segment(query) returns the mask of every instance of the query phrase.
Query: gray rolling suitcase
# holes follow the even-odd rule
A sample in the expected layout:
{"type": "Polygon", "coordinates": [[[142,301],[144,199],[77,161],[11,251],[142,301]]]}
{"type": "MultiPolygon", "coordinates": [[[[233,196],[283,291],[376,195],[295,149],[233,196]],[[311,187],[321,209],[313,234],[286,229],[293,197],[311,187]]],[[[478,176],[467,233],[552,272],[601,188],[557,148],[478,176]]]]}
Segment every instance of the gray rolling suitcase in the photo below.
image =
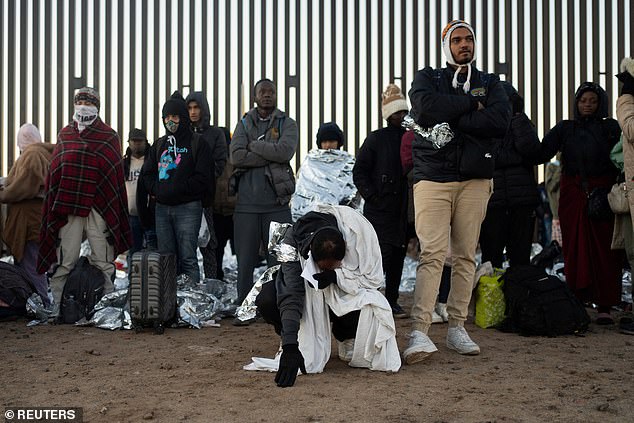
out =
{"type": "Polygon", "coordinates": [[[143,250],[133,254],[130,265],[130,280],[129,289],[130,311],[133,326],[138,333],[143,327],[152,326],[157,334],[162,334],[164,330],[164,325],[173,319],[176,311],[177,297],[176,270],[176,255],[143,250]]]}

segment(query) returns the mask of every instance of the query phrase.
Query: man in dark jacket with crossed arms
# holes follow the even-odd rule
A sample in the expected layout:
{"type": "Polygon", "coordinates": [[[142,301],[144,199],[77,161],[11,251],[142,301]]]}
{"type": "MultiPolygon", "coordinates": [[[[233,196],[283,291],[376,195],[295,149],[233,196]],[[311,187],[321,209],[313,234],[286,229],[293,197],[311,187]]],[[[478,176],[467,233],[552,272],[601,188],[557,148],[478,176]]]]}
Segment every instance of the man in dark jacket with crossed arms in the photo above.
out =
{"type": "Polygon", "coordinates": [[[414,199],[416,232],[421,244],[420,262],[418,266],[414,303],[411,315],[413,322],[408,346],[404,353],[406,364],[420,362],[438,349],[426,334],[430,326],[449,241],[452,249],[452,268],[451,289],[447,303],[449,322],[446,345],[461,354],[478,355],[481,349],[471,339],[463,327],[471,295],[475,270],[475,254],[480,228],[492,190],[493,162],[492,154],[494,139],[503,137],[508,126],[510,111],[508,99],[497,77],[477,70],[472,63],[475,58],[475,36],[470,24],[457,20],[449,23],[442,32],[442,45],[449,67],[436,70],[427,67],[417,73],[409,93],[413,118],[422,127],[431,128],[440,123],[448,123],[454,134],[453,140],[439,148],[418,133],[413,143],[414,169],[414,199]]]}

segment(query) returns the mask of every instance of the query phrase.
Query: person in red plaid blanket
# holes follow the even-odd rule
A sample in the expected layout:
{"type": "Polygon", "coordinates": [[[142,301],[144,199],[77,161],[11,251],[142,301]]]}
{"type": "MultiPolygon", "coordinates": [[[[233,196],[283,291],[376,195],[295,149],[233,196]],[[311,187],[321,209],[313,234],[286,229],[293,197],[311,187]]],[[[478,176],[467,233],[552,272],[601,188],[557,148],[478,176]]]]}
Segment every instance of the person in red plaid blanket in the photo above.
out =
{"type": "Polygon", "coordinates": [[[51,318],[57,317],[64,287],[67,277],[79,258],[84,231],[92,249],[88,261],[103,272],[105,281],[104,294],[112,291],[115,268],[113,261],[117,255],[126,251],[131,244],[131,234],[128,218],[128,208],[120,141],[116,132],[98,117],[100,99],[97,91],[89,87],[83,87],[75,93],[73,121],[60,131],[45,185],[46,196],[43,207],[43,221],[40,233],[40,247],[38,261],[38,273],[44,273],[57,264],[50,282],[55,306],[51,318]]]}

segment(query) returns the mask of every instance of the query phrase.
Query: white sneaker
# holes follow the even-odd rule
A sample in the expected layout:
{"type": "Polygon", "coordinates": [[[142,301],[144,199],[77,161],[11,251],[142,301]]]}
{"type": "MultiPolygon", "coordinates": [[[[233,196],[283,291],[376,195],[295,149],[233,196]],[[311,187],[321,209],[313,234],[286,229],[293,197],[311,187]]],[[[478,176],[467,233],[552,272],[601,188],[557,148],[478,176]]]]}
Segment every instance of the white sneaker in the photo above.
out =
{"type": "Polygon", "coordinates": [[[447,334],[447,347],[461,354],[470,355],[478,355],[480,352],[480,348],[469,336],[465,328],[461,326],[457,326],[453,327],[449,327],[447,334]]]}
{"type": "Polygon", "coordinates": [[[338,355],[339,359],[345,362],[350,362],[352,359],[354,348],[355,339],[354,338],[343,341],[337,341],[338,347],[338,355]]]}
{"type": "Polygon", "coordinates": [[[441,317],[443,322],[448,322],[449,317],[447,311],[447,304],[445,303],[436,303],[435,310],[436,313],[441,317]]]}
{"type": "Polygon", "coordinates": [[[436,311],[432,311],[432,324],[439,323],[443,323],[443,320],[441,316],[436,311]]]}
{"type": "Polygon", "coordinates": [[[413,364],[421,361],[427,358],[433,353],[437,351],[437,348],[428,336],[422,332],[414,329],[409,336],[410,337],[408,345],[403,354],[406,364],[413,364]]]}

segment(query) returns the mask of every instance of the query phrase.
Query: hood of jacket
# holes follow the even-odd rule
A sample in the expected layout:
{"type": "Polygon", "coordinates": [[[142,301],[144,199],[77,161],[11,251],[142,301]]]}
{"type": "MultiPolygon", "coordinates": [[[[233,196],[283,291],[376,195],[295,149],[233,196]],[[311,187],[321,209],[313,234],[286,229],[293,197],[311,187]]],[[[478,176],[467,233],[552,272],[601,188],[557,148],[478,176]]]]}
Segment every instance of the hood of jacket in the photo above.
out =
{"type": "Polygon", "coordinates": [[[574,120],[589,119],[596,119],[598,120],[608,118],[608,97],[606,91],[598,84],[591,82],[583,82],[578,88],[575,94],[574,120]],[[582,95],[587,91],[591,91],[597,94],[599,100],[599,104],[594,114],[585,118],[581,117],[578,110],[578,103],[582,95]]]}
{"type": "Polygon", "coordinates": [[[293,227],[293,235],[297,244],[297,248],[302,257],[307,258],[313,238],[321,230],[328,228],[332,228],[339,230],[336,218],[333,215],[324,213],[311,211],[306,214],[297,220],[293,227]]]}
{"type": "Polygon", "coordinates": [[[198,126],[201,128],[205,128],[210,126],[210,110],[208,102],[205,95],[202,91],[194,91],[189,94],[185,100],[188,106],[191,101],[196,101],[200,108],[201,112],[200,123],[198,126]]]}

